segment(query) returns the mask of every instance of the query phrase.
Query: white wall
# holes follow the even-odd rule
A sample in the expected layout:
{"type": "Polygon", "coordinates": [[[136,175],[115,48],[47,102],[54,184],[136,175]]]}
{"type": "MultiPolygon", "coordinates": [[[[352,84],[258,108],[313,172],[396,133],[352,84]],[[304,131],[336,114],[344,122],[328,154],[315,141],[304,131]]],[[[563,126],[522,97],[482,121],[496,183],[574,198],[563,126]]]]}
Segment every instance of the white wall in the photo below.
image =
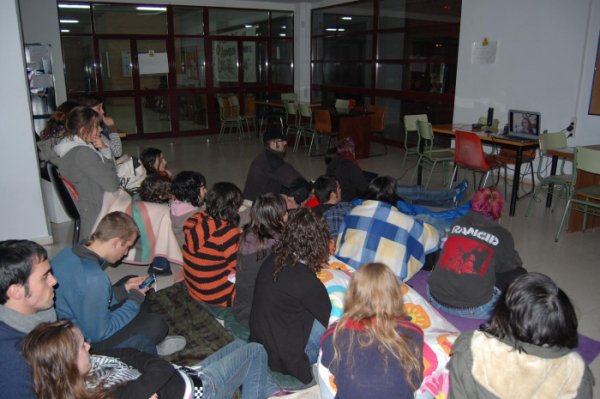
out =
{"type": "Polygon", "coordinates": [[[567,127],[573,117],[577,117],[576,135],[569,141],[571,145],[600,143],[600,116],[588,116],[587,114],[600,21],[600,0],[579,0],[575,1],[553,0],[463,0],[462,7],[458,68],[453,122],[475,122],[479,116],[485,116],[489,107],[493,107],[502,127],[507,121],[509,109],[521,109],[541,112],[541,128],[556,132],[567,127]],[[495,64],[470,64],[472,42],[481,42],[484,37],[499,43],[495,64]]]}
{"type": "Polygon", "coordinates": [[[23,44],[21,39],[17,4],[16,0],[8,0],[3,3],[0,19],[0,52],[3,60],[0,64],[0,118],[2,125],[0,132],[0,157],[2,168],[0,192],[0,240],[15,238],[33,239],[42,243],[48,243],[50,239],[46,222],[42,198],[36,155],[24,58],[23,44]]]}

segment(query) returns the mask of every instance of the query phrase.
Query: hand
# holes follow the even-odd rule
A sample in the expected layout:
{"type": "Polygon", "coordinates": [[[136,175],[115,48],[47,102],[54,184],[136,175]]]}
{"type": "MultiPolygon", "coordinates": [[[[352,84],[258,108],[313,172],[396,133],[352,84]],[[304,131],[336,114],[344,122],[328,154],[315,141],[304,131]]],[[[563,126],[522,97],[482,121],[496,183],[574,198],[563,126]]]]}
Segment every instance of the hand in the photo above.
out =
{"type": "Polygon", "coordinates": [[[158,395],[159,394],[155,393],[148,399],[158,399],[158,395]]]}
{"type": "Polygon", "coordinates": [[[104,124],[108,126],[108,127],[115,126],[115,122],[114,121],[111,117],[105,115],[104,114],[103,119],[104,124]]]}
{"type": "Polygon", "coordinates": [[[100,136],[99,136],[92,141],[92,145],[97,149],[99,150],[105,148],[107,148],[107,146],[102,140],[100,136]]]}
{"type": "MultiPolygon", "coordinates": [[[[133,277],[126,281],[124,285],[126,291],[130,291],[132,289],[137,289],[139,290],[139,287],[147,277],[148,276],[136,276],[138,277],[133,277]]],[[[145,291],[141,290],[140,291],[144,292],[145,291]]]]}

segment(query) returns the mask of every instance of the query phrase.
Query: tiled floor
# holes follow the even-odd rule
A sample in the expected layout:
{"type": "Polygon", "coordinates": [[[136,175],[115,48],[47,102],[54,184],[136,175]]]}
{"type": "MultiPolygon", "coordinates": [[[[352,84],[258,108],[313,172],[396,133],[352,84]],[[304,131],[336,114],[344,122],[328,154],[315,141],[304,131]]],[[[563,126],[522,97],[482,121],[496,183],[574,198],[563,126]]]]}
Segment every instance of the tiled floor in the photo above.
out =
{"type": "MultiPolygon", "coordinates": [[[[515,217],[504,217],[501,221],[513,234],[517,248],[527,269],[547,274],[555,280],[571,298],[578,312],[580,323],[579,332],[600,341],[600,236],[600,229],[589,230],[584,233],[564,233],[558,243],[554,242],[555,230],[564,207],[564,200],[559,200],[555,213],[551,213],[542,203],[536,203],[531,215],[525,219],[524,215],[529,197],[518,203],[515,217]]],[[[163,150],[171,172],[176,173],[183,170],[195,170],[204,174],[209,185],[219,181],[231,181],[242,189],[250,163],[261,149],[261,144],[256,140],[239,141],[230,136],[220,143],[214,136],[172,139],[160,139],[149,141],[124,141],[124,151],[137,157],[143,148],[150,146],[163,150]]],[[[398,170],[402,157],[402,150],[390,147],[388,155],[358,161],[363,169],[400,178],[407,183],[412,175],[414,161],[410,162],[411,169],[403,171],[398,170]]],[[[307,157],[306,149],[300,148],[297,153],[288,153],[287,158],[307,179],[314,179],[325,171],[324,157],[307,157]]],[[[55,232],[55,245],[50,248],[52,255],[70,242],[70,223],[52,226],[55,232]]],[[[592,370],[598,381],[594,392],[596,397],[600,397],[600,356],[592,364],[592,370]]],[[[133,270],[139,272],[140,268],[122,266],[108,271],[114,279],[133,270]]],[[[441,173],[435,172],[431,187],[441,187],[441,173]]],[[[382,145],[374,144],[372,149],[373,153],[382,153],[382,145]]],[[[168,280],[163,278],[158,284],[170,284],[168,280]]]]}

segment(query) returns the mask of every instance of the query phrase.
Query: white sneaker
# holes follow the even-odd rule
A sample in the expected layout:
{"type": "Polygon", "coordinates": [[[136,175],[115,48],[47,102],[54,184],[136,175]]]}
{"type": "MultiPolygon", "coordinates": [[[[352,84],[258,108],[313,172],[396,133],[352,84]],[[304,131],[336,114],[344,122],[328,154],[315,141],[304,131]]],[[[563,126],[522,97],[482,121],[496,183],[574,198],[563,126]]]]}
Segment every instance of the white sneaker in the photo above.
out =
{"type": "Polygon", "coordinates": [[[171,336],[168,336],[161,342],[156,346],[157,354],[162,357],[166,357],[178,352],[185,348],[186,344],[186,339],[182,336],[175,335],[171,336]]]}

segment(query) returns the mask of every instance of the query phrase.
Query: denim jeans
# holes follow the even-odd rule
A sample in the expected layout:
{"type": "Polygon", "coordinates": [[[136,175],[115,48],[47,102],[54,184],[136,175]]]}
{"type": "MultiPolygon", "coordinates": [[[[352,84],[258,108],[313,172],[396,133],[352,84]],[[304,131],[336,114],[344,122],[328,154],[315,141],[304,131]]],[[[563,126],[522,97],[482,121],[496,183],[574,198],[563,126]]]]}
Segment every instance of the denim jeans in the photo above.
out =
{"type": "Polygon", "coordinates": [[[279,386],[275,383],[268,371],[267,360],[267,355],[262,345],[255,343],[246,343],[240,340],[235,340],[192,367],[197,370],[202,381],[204,392],[204,398],[211,399],[230,399],[238,387],[242,386],[242,399],[263,399],[280,390],[279,386]]]}
{"type": "Polygon", "coordinates": [[[396,185],[396,193],[400,198],[406,202],[419,205],[439,207],[446,208],[450,208],[454,207],[455,198],[459,191],[457,188],[446,190],[447,189],[435,190],[430,190],[418,185],[396,185]]]}
{"type": "Polygon", "coordinates": [[[437,309],[449,314],[464,318],[479,319],[490,319],[496,304],[502,293],[497,287],[494,287],[493,295],[490,301],[485,304],[471,308],[456,308],[448,307],[440,303],[431,295],[429,285],[427,285],[427,296],[430,303],[437,309]]]}
{"type": "Polygon", "coordinates": [[[309,362],[311,365],[317,362],[318,357],[320,349],[320,341],[326,329],[319,321],[315,319],[312,326],[308,341],[305,347],[304,351],[308,358],[309,362]]]}

